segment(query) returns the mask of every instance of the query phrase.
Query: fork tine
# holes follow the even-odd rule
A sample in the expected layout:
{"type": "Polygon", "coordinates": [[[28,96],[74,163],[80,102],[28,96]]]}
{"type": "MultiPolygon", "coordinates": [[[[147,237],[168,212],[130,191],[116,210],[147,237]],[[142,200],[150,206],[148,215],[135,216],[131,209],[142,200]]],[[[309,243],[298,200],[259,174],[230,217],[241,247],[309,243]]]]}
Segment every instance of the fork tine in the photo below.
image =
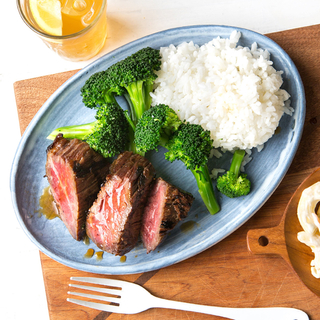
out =
{"type": "Polygon", "coordinates": [[[90,294],[78,292],[68,292],[66,293],[70,294],[83,297],[90,298],[103,301],[110,302],[114,302],[119,304],[120,303],[120,299],[115,297],[102,296],[90,294]]]}
{"type": "Polygon", "coordinates": [[[69,284],[69,286],[78,288],[87,290],[99,292],[119,296],[121,295],[121,290],[114,289],[110,289],[97,287],[93,287],[81,285],[73,284],[69,284]]]}
{"type": "Polygon", "coordinates": [[[100,303],[90,302],[82,300],[67,298],[67,301],[83,306],[99,310],[109,312],[119,313],[119,307],[117,306],[109,305],[100,303]]]}
{"type": "Polygon", "coordinates": [[[70,280],[76,281],[85,282],[93,284],[98,284],[116,287],[120,287],[121,288],[125,282],[120,280],[108,279],[103,278],[85,277],[71,277],[70,280]]]}

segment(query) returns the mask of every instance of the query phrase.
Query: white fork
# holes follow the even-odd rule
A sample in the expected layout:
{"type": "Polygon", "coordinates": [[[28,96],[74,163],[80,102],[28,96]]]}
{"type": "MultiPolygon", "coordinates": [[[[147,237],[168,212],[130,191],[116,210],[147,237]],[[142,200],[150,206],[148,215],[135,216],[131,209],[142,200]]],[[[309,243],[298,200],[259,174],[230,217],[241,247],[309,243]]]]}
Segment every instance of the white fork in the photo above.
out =
{"type": "Polygon", "coordinates": [[[145,289],[139,285],[124,281],[103,278],[83,277],[70,277],[71,280],[106,286],[110,288],[93,287],[74,284],[69,284],[70,286],[103,293],[113,295],[112,297],[109,296],[95,295],[78,292],[67,292],[70,294],[108,302],[113,304],[107,304],[67,298],[67,301],[84,306],[103,311],[126,314],[135,314],[151,308],[166,308],[203,313],[227,318],[237,320],[292,320],[308,320],[309,318],[305,312],[294,308],[275,307],[265,308],[234,308],[218,307],[194,304],[168,300],[156,297],[152,295],[145,289]]]}

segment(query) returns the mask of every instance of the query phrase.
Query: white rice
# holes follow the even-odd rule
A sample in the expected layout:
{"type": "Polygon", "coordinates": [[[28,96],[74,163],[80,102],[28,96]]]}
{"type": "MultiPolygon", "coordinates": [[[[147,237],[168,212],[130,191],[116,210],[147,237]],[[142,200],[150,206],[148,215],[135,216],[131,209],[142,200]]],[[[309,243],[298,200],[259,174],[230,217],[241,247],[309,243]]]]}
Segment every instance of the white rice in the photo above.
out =
{"type": "Polygon", "coordinates": [[[280,88],[283,82],[282,77],[282,71],[275,71],[268,51],[258,48],[256,43],[252,43],[252,48],[237,46],[241,33],[234,30],[229,39],[217,38],[201,46],[196,45],[192,42],[185,42],[177,46],[171,45],[160,49],[162,60],[162,68],[158,73],[156,83],[157,87],[152,95],[154,105],[161,103],[167,104],[176,111],[180,118],[192,123],[199,124],[211,132],[211,136],[214,141],[213,147],[221,147],[222,150],[249,149],[256,147],[261,150],[264,144],[274,133],[284,112],[292,116],[293,109],[288,105],[290,95],[284,90],[280,88]]]}

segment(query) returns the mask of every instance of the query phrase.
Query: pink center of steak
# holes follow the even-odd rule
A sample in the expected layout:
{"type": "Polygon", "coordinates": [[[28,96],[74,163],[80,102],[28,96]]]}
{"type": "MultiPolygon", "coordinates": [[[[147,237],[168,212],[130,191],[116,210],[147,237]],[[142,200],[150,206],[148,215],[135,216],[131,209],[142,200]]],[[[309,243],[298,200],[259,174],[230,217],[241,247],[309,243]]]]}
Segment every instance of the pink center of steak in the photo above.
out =
{"type": "Polygon", "coordinates": [[[51,190],[53,194],[54,198],[58,205],[61,209],[60,212],[61,218],[64,222],[72,235],[77,234],[76,225],[74,221],[78,219],[72,215],[77,212],[78,204],[78,199],[76,195],[76,189],[74,181],[74,173],[71,167],[59,157],[58,158],[52,157],[50,163],[50,182],[51,190]]]}
{"type": "Polygon", "coordinates": [[[159,243],[160,239],[160,228],[163,217],[163,209],[165,205],[166,196],[167,188],[167,184],[162,180],[158,180],[156,184],[152,190],[149,196],[148,202],[145,208],[143,217],[142,228],[141,237],[142,235],[142,240],[148,252],[152,251],[156,248],[159,243]]]}
{"type": "Polygon", "coordinates": [[[101,192],[104,192],[104,197],[100,195],[89,211],[95,214],[90,214],[87,221],[87,232],[90,238],[94,239],[94,242],[100,246],[103,250],[107,251],[118,243],[126,223],[128,214],[131,208],[130,195],[129,189],[131,188],[127,178],[123,180],[115,175],[112,178],[112,183],[106,183],[101,192]]]}

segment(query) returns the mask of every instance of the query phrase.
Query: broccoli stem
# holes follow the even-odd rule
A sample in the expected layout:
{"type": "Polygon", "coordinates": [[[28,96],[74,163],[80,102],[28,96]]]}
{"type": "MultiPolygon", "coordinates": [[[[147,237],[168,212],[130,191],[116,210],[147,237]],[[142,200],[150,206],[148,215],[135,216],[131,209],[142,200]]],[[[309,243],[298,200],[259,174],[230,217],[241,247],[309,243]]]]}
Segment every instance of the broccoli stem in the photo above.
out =
{"type": "Polygon", "coordinates": [[[243,150],[236,150],[234,153],[230,167],[229,171],[235,174],[236,178],[238,178],[240,173],[241,165],[242,162],[245,155],[245,151],[243,150]]]}
{"type": "Polygon", "coordinates": [[[198,191],[202,198],[209,212],[213,215],[220,211],[220,207],[215,197],[213,186],[207,165],[199,167],[195,168],[197,169],[191,170],[191,171],[196,179],[198,187],[198,191]]]}
{"type": "Polygon", "coordinates": [[[92,132],[94,128],[97,121],[81,125],[74,125],[61,127],[53,131],[47,138],[47,139],[52,140],[54,140],[59,133],[63,134],[64,138],[69,138],[71,139],[76,138],[82,140],[92,132]]]}
{"type": "Polygon", "coordinates": [[[146,109],[145,99],[144,86],[144,81],[140,80],[141,81],[133,82],[126,87],[130,98],[129,104],[131,109],[131,115],[132,121],[136,124],[138,120],[139,120],[146,109]]]}
{"type": "Polygon", "coordinates": [[[137,150],[136,145],[134,141],[134,131],[132,126],[129,126],[129,147],[128,149],[134,153],[138,154],[142,156],[145,156],[145,152],[137,150]]]}
{"type": "Polygon", "coordinates": [[[145,98],[145,108],[147,111],[150,107],[152,102],[152,96],[151,98],[150,94],[153,90],[154,82],[154,80],[147,79],[145,82],[144,86],[145,98]]]}
{"type": "Polygon", "coordinates": [[[117,103],[117,101],[115,97],[115,94],[111,91],[107,90],[109,91],[105,91],[104,94],[104,101],[102,101],[102,104],[109,103],[117,103]]]}
{"type": "Polygon", "coordinates": [[[163,132],[160,136],[159,145],[163,147],[166,147],[167,141],[168,143],[169,137],[164,133],[163,132]]]}
{"type": "Polygon", "coordinates": [[[131,118],[128,111],[126,109],[124,112],[125,117],[129,124],[129,125],[133,131],[134,133],[136,129],[136,127],[131,118]]]}
{"type": "Polygon", "coordinates": [[[140,156],[144,156],[145,154],[145,152],[139,151],[137,150],[136,145],[134,141],[134,136],[136,127],[129,115],[127,109],[124,113],[127,120],[129,124],[129,150],[133,152],[142,155],[140,156]]]}

